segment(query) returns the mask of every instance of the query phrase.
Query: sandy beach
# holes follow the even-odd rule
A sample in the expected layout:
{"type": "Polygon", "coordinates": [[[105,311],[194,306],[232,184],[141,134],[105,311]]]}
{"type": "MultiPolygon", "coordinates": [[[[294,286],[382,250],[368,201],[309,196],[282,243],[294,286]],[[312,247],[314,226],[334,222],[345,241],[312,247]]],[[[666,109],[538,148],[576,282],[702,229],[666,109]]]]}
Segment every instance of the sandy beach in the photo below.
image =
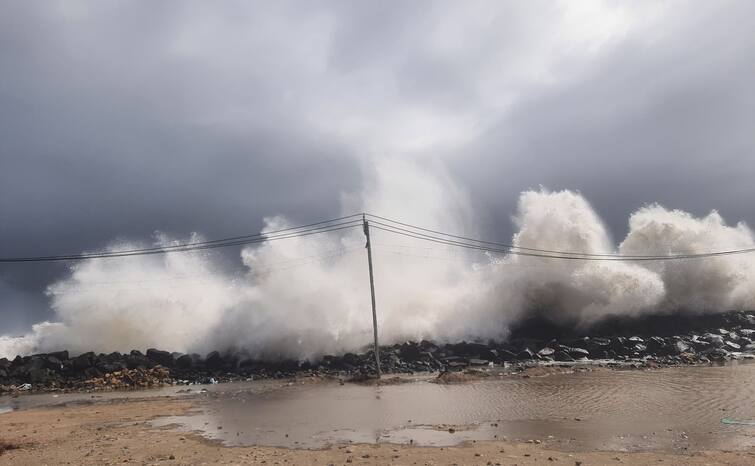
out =
{"type": "Polygon", "coordinates": [[[299,449],[264,447],[230,447],[192,432],[181,432],[169,425],[157,429],[149,421],[160,417],[185,415],[196,408],[197,400],[162,397],[123,399],[92,403],[74,403],[57,407],[45,407],[10,412],[0,415],[0,464],[15,465],[46,465],[69,464],[74,465],[127,464],[151,465],[254,464],[288,465],[295,464],[365,464],[428,465],[434,464],[485,465],[526,465],[545,464],[590,465],[606,464],[667,465],[732,465],[755,464],[755,451],[697,451],[690,453],[668,452],[560,451],[544,444],[506,441],[480,441],[449,447],[423,447],[385,443],[340,445],[322,449],[299,449]]]}

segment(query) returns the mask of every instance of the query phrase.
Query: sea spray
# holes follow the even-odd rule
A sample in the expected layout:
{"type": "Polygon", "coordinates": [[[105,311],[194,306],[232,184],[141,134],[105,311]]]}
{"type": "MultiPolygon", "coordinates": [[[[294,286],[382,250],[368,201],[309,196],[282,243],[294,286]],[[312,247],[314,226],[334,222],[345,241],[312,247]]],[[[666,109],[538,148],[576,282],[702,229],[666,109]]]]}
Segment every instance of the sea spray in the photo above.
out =
{"type": "MultiPolygon", "coordinates": [[[[205,353],[212,350],[244,350],[257,357],[311,359],[323,354],[358,350],[371,342],[371,318],[363,233],[355,229],[246,246],[241,250],[242,272],[226,273],[216,253],[208,251],[86,261],[73,265],[67,277],[50,285],[48,292],[57,321],[37,324],[27,336],[0,339],[0,356],[67,349],[74,353],[92,350],[104,352],[159,347],[173,351],[205,353]]],[[[424,338],[439,341],[506,339],[511,324],[536,315],[562,325],[587,326],[611,315],[714,312],[755,307],[755,257],[748,255],[660,262],[569,261],[463,250],[375,230],[377,304],[381,341],[387,344],[424,338]]],[[[751,230],[745,225],[728,226],[716,212],[701,218],[655,205],[644,207],[631,215],[627,237],[617,247],[588,201],[576,192],[539,189],[521,193],[514,221],[516,232],[511,240],[515,246],[596,254],[659,254],[703,252],[749,247],[755,243],[751,230]]],[[[343,213],[365,210],[435,229],[474,236],[474,213],[464,195],[445,173],[423,170],[411,163],[392,160],[378,164],[365,191],[343,196],[343,213]]],[[[268,217],[263,233],[294,225],[282,216],[268,217]]],[[[161,246],[175,244],[174,240],[158,235],[154,244],[161,246]]],[[[122,243],[108,248],[112,251],[142,246],[122,243]]]]}

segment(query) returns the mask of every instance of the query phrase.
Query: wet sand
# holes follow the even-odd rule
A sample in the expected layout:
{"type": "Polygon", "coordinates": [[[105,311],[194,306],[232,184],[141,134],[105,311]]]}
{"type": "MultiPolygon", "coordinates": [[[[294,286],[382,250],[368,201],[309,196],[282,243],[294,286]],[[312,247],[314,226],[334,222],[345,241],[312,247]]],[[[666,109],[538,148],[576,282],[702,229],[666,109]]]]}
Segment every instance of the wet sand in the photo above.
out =
{"type": "Polygon", "coordinates": [[[219,390],[199,396],[200,401],[189,414],[156,420],[154,426],[175,424],[185,431],[200,431],[209,439],[218,440],[229,446],[263,445],[302,448],[320,448],[337,443],[411,443],[426,446],[451,446],[461,442],[503,439],[543,441],[556,448],[572,451],[599,450],[629,451],[658,450],[682,452],[703,449],[740,449],[755,446],[755,426],[723,425],[722,418],[755,419],[755,364],[721,367],[671,368],[649,371],[596,371],[565,373],[542,370],[531,371],[525,376],[488,377],[461,383],[437,384],[426,378],[419,378],[410,383],[376,386],[324,382],[315,385],[293,384],[274,390],[251,390],[254,384],[230,384],[219,390]]]}
{"type": "Polygon", "coordinates": [[[207,392],[177,393],[183,387],[172,387],[158,391],[128,393],[125,399],[117,393],[98,399],[82,393],[63,400],[44,395],[21,396],[13,400],[15,409],[0,415],[0,464],[430,464],[691,464],[755,464],[754,427],[721,424],[721,418],[755,419],[755,364],[740,367],[665,369],[656,371],[602,372],[559,374],[478,381],[454,385],[433,384],[424,379],[395,385],[371,386],[331,383],[252,383],[209,386],[207,392]],[[63,401],[61,406],[43,406],[63,401]]]}
{"type": "Polygon", "coordinates": [[[148,400],[128,400],[86,405],[78,405],[17,411],[0,416],[0,430],[4,441],[17,447],[0,454],[0,464],[17,465],[68,464],[77,465],[114,464],[347,464],[481,464],[531,465],[546,464],[590,465],[594,464],[681,465],[738,465],[755,463],[755,452],[745,451],[726,452],[718,451],[700,451],[689,454],[654,452],[627,453],[621,452],[565,452],[552,449],[544,445],[502,441],[479,442],[452,447],[423,447],[407,445],[379,444],[342,445],[318,450],[265,447],[227,447],[196,434],[186,434],[168,428],[158,429],[150,427],[148,420],[161,416],[182,415],[192,409],[194,401],[168,398],[152,398],[148,400]]]}

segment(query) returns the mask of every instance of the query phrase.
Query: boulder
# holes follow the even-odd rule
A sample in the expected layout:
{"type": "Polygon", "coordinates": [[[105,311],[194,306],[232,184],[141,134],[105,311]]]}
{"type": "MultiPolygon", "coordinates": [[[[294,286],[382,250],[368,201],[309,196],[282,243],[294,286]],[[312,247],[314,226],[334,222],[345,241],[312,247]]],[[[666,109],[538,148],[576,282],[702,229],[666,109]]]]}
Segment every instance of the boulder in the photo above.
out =
{"type": "Polygon", "coordinates": [[[29,378],[32,384],[37,384],[46,385],[51,382],[54,378],[54,373],[48,369],[44,368],[34,368],[29,371],[29,378]]]}
{"type": "Polygon", "coordinates": [[[660,337],[654,336],[646,339],[646,346],[648,353],[654,354],[662,350],[667,345],[666,340],[660,337]]]}
{"type": "Polygon", "coordinates": [[[711,344],[714,348],[721,348],[724,346],[725,342],[724,338],[720,335],[709,333],[703,336],[704,341],[706,341],[711,344]]]}
{"type": "Polygon", "coordinates": [[[573,347],[568,350],[569,355],[575,359],[588,358],[590,354],[588,350],[581,348],[573,347]]]}
{"type": "Polygon", "coordinates": [[[645,344],[641,343],[635,343],[631,348],[633,353],[640,354],[641,354],[647,351],[647,347],[645,344]]]}
{"type": "Polygon", "coordinates": [[[488,365],[490,361],[483,359],[473,358],[469,358],[471,359],[468,359],[468,364],[474,366],[481,366],[488,365]]]}
{"type": "Polygon", "coordinates": [[[516,359],[517,359],[517,355],[513,352],[505,349],[498,349],[497,351],[499,356],[499,360],[502,361],[512,361],[516,359]]]}
{"type": "MultiPolygon", "coordinates": [[[[213,351],[206,356],[205,361],[205,366],[210,370],[217,370],[221,369],[223,364],[223,360],[220,355],[219,351],[213,351]]],[[[322,361],[326,362],[326,358],[329,356],[324,356],[322,361]]],[[[337,359],[331,355],[330,358],[337,359]]]]}
{"type": "Polygon", "coordinates": [[[410,361],[415,361],[420,358],[421,354],[423,351],[420,346],[413,342],[407,342],[400,346],[399,349],[400,356],[405,360],[410,361]]]}
{"type": "Polygon", "coordinates": [[[88,352],[80,355],[72,359],[72,366],[74,370],[83,371],[93,366],[95,362],[96,358],[95,354],[92,352],[88,352]]]}
{"type": "Polygon", "coordinates": [[[462,342],[460,343],[446,345],[446,351],[450,350],[453,354],[457,356],[477,358],[490,357],[490,349],[487,345],[476,343],[462,342]]]}
{"type": "Polygon", "coordinates": [[[740,351],[741,347],[739,344],[727,340],[726,342],[725,340],[724,348],[729,351],[740,351]]]}
{"type": "Polygon", "coordinates": [[[621,337],[617,337],[611,340],[611,349],[617,354],[623,355],[627,355],[631,352],[627,338],[621,337]]]}
{"type": "Polygon", "coordinates": [[[517,355],[517,359],[522,360],[528,360],[533,359],[535,358],[535,354],[528,348],[524,348],[524,349],[520,351],[517,355]]]}
{"type": "Polygon", "coordinates": [[[61,360],[56,357],[50,354],[46,354],[43,359],[46,368],[55,371],[60,372],[63,368],[63,364],[61,360]]]}
{"type": "Polygon", "coordinates": [[[433,343],[427,340],[422,340],[419,345],[422,350],[422,351],[426,352],[435,353],[438,349],[438,347],[433,343]]]}
{"type": "Polygon", "coordinates": [[[139,368],[144,369],[153,367],[156,363],[149,359],[140,352],[138,351],[132,351],[129,355],[125,357],[125,364],[128,369],[135,369],[139,368]]]}
{"type": "Polygon", "coordinates": [[[537,356],[541,358],[551,358],[555,354],[555,350],[554,349],[549,347],[545,347],[538,351],[537,356]]]}
{"type": "Polygon", "coordinates": [[[150,360],[165,367],[172,367],[174,364],[174,360],[173,356],[170,352],[158,350],[153,348],[151,348],[146,351],[146,357],[150,360]]]}
{"type": "Polygon", "coordinates": [[[65,361],[69,359],[69,353],[66,349],[62,351],[52,352],[47,354],[48,356],[57,358],[57,359],[61,361],[65,361]]]}
{"type": "Polygon", "coordinates": [[[729,352],[724,349],[720,348],[714,348],[707,350],[703,353],[708,359],[721,361],[729,358],[730,356],[729,352]]]}
{"type": "Polygon", "coordinates": [[[692,351],[692,348],[682,340],[677,340],[666,347],[666,353],[673,355],[678,355],[692,351]]]}
{"type": "Polygon", "coordinates": [[[175,364],[177,368],[184,369],[189,369],[191,368],[193,364],[193,360],[191,356],[192,355],[185,354],[180,356],[175,360],[175,364]]]}

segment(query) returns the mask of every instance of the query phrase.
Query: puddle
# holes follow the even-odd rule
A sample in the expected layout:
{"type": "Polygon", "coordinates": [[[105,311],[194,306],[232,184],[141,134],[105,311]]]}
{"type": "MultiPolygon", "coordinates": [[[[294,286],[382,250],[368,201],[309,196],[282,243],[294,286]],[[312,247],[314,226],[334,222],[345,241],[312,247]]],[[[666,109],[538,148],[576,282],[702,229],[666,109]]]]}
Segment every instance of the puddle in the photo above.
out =
{"type": "Polygon", "coordinates": [[[569,449],[643,450],[648,449],[683,450],[744,448],[755,445],[755,427],[721,424],[721,418],[755,419],[755,364],[738,364],[721,367],[690,367],[643,371],[599,371],[528,378],[514,377],[456,385],[439,385],[422,381],[406,384],[375,387],[333,383],[287,386],[276,390],[260,391],[242,385],[203,400],[191,415],[157,419],[155,426],[177,425],[180,430],[195,431],[228,445],[267,445],[306,448],[320,448],[333,444],[354,442],[365,443],[387,442],[437,446],[500,438],[524,440],[535,439],[569,449]]]}
{"type": "Polygon", "coordinates": [[[4,413],[19,410],[79,403],[99,402],[112,400],[159,397],[195,396],[201,392],[211,396],[232,390],[237,386],[250,394],[278,389],[286,383],[272,380],[266,380],[250,383],[238,383],[206,385],[179,385],[150,389],[140,389],[136,390],[84,392],[56,393],[21,393],[17,395],[6,395],[0,396],[0,415],[4,413]]]}

